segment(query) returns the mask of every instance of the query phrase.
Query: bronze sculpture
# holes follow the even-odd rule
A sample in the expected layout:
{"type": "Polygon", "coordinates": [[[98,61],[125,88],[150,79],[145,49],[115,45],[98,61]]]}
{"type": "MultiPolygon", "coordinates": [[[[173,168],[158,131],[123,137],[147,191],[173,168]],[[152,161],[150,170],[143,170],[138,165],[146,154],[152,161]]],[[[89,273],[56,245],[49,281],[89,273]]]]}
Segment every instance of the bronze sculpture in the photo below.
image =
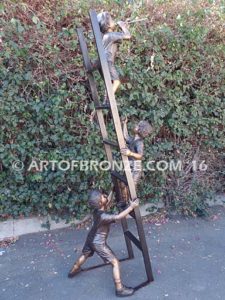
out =
{"type": "MultiPolygon", "coordinates": [[[[109,69],[110,74],[113,85],[113,91],[115,94],[119,87],[121,82],[120,81],[118,73],[115,67],[115,61],[118,45],[118,43],[122,41],[123,40],[127,40],[131,38],[131,35],[127,27],[127,23],[120,21],[116,23],[113,20],[109,12],[102,12],[97,15],[97,17],[102,35],[102,42],[106,57],[108,63],[109,69]],[[116,32],[114,31],[116,26],[116,24],[118,24],[122,30],[122,32],[116,32]]],[[[106,103],[108,102],[108,98],[106,92],[105,93],[104,102],[106,103]]]]}
{"type": "Polygon", "coordinates": [[[68,275],[69,279],[73,277],[82,271],[81,267],[89,257],[93,256],[95,252],[102,258],[105,263],[111,263],[113,270],[113,277],[115,285],[116,293],[117,297],[123,297],[132,295],[135,289],[124,286],[121,281],[120,272],[119,261],[111,249],[106,242],[111,224],[118,220],[125,218],[133,209],[139,205],[139,200],[137,199],[132,202],[131,203],[128,208],[118,214],[111,214],[106,211],[110,204],[112,199],[112,192],[109,197],[98,190],[92,190],[89,196],[89,203],[90,207],[94,209],[93,214],[93,224],[91,229],[88,235],[84,246],[82,250],[82,254],[74,264],[68,275]]]}
{"type": "MultiPolygon", "coordinates": [[[[128,120],[127,117],[122,120],[123,126],[123,132],[124,138],[128,147],[121,149],[122,155],[128,156],[130,164],[131,171],[135,187],[139,184],[142,176],[142,161],[144,153],[144,140],[147,136],[151,134],[153,130],[152,126],[146,121],[140,121],[133,129],[134,133],[133,137],[129,136],[127,128],[127,124],[128,120]]],[[[125,207],[129,200],[129,192],[126,185],[121,181],[121,186],[122,200],[119,205],[121,207],[125,207]]]]}
{"type": "MultiPolygon", "coordinates": [[[[101,14],[98,18],[95,10],[90,10],[90,19],[97,51],[99,59],[95,66],[91,60],[83,30],[82,28],[77,28],[77,32],[84,65],[89,84],[92,99],[97,113],[97,117],[103,142],[105,147],[106,156],[108,161],[112,162],[113,158],[112,147],[119,149],[127,148],[123,136],[122,127],[117,108],[114,91],[118,89],[118,85],[112,84],[113,74],[115,70],[110,74],[109,69],[112,66],[109,66],[110,61],[106,58],[107,52],[107,47],[103,45],[103,34],[100,30],[101,14]],[[105,99],[108,103],[102,105],[101,98],[98,93],[98,86],[94,74],[95,70],[99,70],[104,81],[107,92],[105,99]],[[113,121],[116,135],[116,141],[110,141],[103,110],[109,110],[111,117],[111,121],[113,121]]],[[[137,207],[137,203],[131,204],[136,208],[127,207],[128,200],[125,207],[121,207],[123,212],[117,216],[121,216],[121,223],[127,251],[127,257],[120,258],[119,262],[134,258],[133,246],[136,246],[141,252],[143,258],[145,271],[147,278],[132,289],[124,287],[121,283],[118,260],[114,257],[113,253],[106,243],[107,233],[105,237],[105,246],[107,246],[106,253],[101,253],[101,249],[99,249],[99,254],[103,254],[103,259],[108,263],[107,257],[112,258],[115,283],[117,292],[117,296],[128,296],[139,289],[145,286],[154,280],[152,270],[150,258],[139,208],[137,207]],[[130,230],[125,216],[129,213],[135,220],[137,231],[137,236],[130,230]]],[[[113,185],[113,189],[115,193],[115,203],[119,203],[122,198],[118,182],[124,182],[127,186],[127,193],[129,190],[129,196],[127,199],[136,202],[137,196],[135,187],[130,168],[124,170],[124,176],[115,170],[110,170],[113,185]]],[[[90,240],[93,242],[87,242],[83,249],[83,253],[75,263],[68,276],[73,277],[81,271],[81,266],[92,253],[92,251],[97,252],[98,250],[95,246],[92,239],[92,235],[90,232],[90,240]]],[[[100,210],[98,214],[99,206],[96,210],[96,221],[98,226],[94,228],[92,234],[99,225],[97,232],[103,224],[97,223],[103,219],[101,217],[105,210],[100,210]]],[[[125,152],[122,156],[124,166],[129,162],[128,157],[131,153],[124,150],[120,150],[125,152]]],[[[97,191],[97,203],[103,205],[102,197],[107,198],[97,191]]],[[[105,265],[105,263],[83,269],[85,272],[105,265]]],[[[110,53],[116,53],[116,45],[113,46],[113,40],[109,47],[114,50],[110,53]]],[[[107,225],[108,229],[106,231],[108,233],[109,225],[107,225]]],[[[110,33],[113,33],[111,29],[110,33]]],[[[92,196],[89,199],[91,200],[92,196]]],[[[114,67],[114,59],[113,64],[114,67]]]]}

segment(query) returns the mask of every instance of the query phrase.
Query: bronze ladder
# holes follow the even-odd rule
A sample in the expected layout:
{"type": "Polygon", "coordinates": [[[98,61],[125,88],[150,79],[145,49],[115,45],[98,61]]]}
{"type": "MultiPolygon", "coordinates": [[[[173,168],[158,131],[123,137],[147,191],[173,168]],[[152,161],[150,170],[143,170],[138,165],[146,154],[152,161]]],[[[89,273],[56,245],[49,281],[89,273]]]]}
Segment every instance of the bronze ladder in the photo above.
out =
{"type": "MultiPolygon", "coordinates": [[[[108,161],[113,165],[113,156],[111,147],[118,147],[118,149],[124,148],[126,147],[116,101],[112,86],[109,70],[102,43],[102,37],[97,19],[97,13],[91,9],[89,13],[99,59],[99,67],[101,68],[106,90],[108,95],[109,105],[101,105],[99,98],[96,84],[93,73],[94,72],[88,52],[87,46],[82,28],[78,28],[77,31],[79,42],[83,58],[84,67],[88,78],[91,93],[94,103],[96,111],[104,146],[108,161]],[[117,137],[117,142],[109,140],[103,113],[103,109],[110,109],[117,137]]],[[[141,217],[139,207],[136,207],[131,215],[135,219],[139,240],[134,234],[129,231],[126,217],[121,221],[123,230],[128,253],[128,257],[119,260],[123,261],[134,257],[132,243],[142,252],[146,272],[147,280],[143,282],[135,287],[136,290],[146,285],[154,280],[152,270],[148,249],[141,217]]],[[[129,189],[131,200],[137,199],[136,191],[129,165],[129,161],[127,156],[122,155],[122,160],[125,167],[124,169],[125,177],[113,170],[111,172],[112,179],[115,188],[117,201],[119,201],[120,195],[118,180],[126,183],[129,189]]],[[[106,264],[101,264],[99,265],[84,269],[84,270],[88,270],[103,266],[106,264]]]]}

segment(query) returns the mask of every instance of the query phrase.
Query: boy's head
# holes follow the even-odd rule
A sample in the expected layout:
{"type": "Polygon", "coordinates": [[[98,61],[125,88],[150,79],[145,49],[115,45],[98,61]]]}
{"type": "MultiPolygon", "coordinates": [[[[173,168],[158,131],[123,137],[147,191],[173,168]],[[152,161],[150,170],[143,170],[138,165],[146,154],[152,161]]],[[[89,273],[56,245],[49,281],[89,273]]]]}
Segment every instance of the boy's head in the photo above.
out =
{"type": "Polygon", "coordinates": [[[112,18],[110,14],[108,13],[110,12],[102,12],[97,15],[97,19],[100,27],[100,29],[103,34],[107,32],[110,28],[112,31],[115,27],[115,23],[112,18]]]}
{"type": "Polygon", "coordinates": [[[138,134],[143,138],[147,137],[148,135],[152,133],[153,129],[151,125],[150,126],[149,122],[145,121],[140,121],[136,127],[135,126],[134,132],[138,134]]]}
{"type": "Polygon", "coordinates": [[[88,199],[88,202],[91,208],[96,208],[98,209],[106,205],[108,198],[107,200],[107,195],[102,192],[102,191],[95,189],[90,191],[88,199]]]}

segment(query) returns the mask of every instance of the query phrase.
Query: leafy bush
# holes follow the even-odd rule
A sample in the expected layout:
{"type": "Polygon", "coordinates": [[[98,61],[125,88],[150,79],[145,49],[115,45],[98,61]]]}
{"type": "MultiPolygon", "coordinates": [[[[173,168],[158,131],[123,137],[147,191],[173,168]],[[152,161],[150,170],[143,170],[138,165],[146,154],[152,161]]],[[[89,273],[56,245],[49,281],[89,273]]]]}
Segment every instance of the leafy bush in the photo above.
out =
{"type": "MultiPolygon", "coordinates": [[[[64,172],[57,169],[53,171],[48,168],[42,172],[28,168],[33,159],[39,166],[41,160],[104,160],[105,156],[97,124],[93,119],[93,105],[90,95],[75,30],[76,26],[83,26],[90,34],[89,8],[107,9],[119,19],[148,17],[148,22],[131,24],[132,41],[121,45],[119,58],[117,62],[123,83],[117,97],[120,113],[130,116],[130,124],[140,119],[147,119],[153,124],[155,131],[152,137],[145,142],[145,161],[151,160],[182,161],[182,170],[172,171],[171,170],[146,172],[139,194],[144,201],[157,202],[162,199],[168,207],[172,207],[185,214],[201,214],[205,212],[207,196],[224,190],[224,135],[225,111],[224,90],[225,74],[224,65],[225,53],[223,24],[225,8],[224,1],[155,1],[151,4],[120,1],[43,1],[16,1],[4,0],[0,6],[0,60],[1,64],[0,75],[1,118],[0,163],[1,172],[0,193],[0,213],[1,217],[53,213],[78,217],[88,211],[86,204],[88,187],[100,186],[106,189],[110,188],[110,176],[105,172],[81,171],[77,168],[64,172]],[[20,173],[12,169],[12,162],[21,160],[25,167],[20,173]],[[204,171],[199,170],[199,164],[207,164],[208,168],[204,171]]],[[[94,43],[88,34],[91,56],[96,57],[94,43]]]]}

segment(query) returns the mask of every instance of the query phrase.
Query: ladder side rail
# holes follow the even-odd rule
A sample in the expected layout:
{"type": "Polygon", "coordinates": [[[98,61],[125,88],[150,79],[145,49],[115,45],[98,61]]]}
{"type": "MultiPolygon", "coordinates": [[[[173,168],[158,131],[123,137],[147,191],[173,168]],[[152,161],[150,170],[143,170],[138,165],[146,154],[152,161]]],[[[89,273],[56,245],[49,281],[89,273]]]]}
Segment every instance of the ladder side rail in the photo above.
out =
{"type": "MultiPolygon", "coordinates": [[[[119,115],[113,90],[107,61],[105,55],[102,43],[102,39],[101,34],[98,23],[97,18],[96,12],[94,10],[90,10],[90,15],[92,27],[95,38],[97,48],[100,62],[102,67],[103,76],[105,83],[110,104],[113,118],[118,141],[120,148],[125,148],[125,142],[120,121],[119,115]]],[[[153,277],[152,272],[150,260],[146,241],[142,222],[138,206],[135,210],[135,218],[137,226],[138,234],[140,238],[140,242],[143,250],[143,255],[145,266],[147,276],[149,281],[153,281],[153,277]]],[[[125,172],[127,178],[131,199],[133,200],[137,197],[135,188],[131,172],[129,165],[128,157],[122,155],[122,159],[124,164],[125,172]]]]}
{"type": "MultiPolygon", "coordinates": [[[[94,77],[92,73],[92,72],[87,71],[91,69],[91,62],[88,53],[87,45],[85,39],[82,28],[77,28],[77,32],[81,50],[83,58],[84,65],[87,75],[90,87],[93,100],[95,104],[96,105],[100,105],[98,98],[99,100],[99,98],[97,89],[94,77]]],[[[104,117],[102,111],[103,110],[97,110],[97,116],[100,127],[101,132],[103,139],[108,139],[108,135],[107,130],[105,124],[104,117]]],[[[106,152],[107,158],[111,165],[112,167],[113,162],[113,158],[111,149],[110,145],[104,144],[104,147],[106,152]]]]}
{"type": "Polygon", "coordinates": [[[149,253],[145,235],[142,221],[140,213],[140,210],[137,206],[134,210],[135,214],[135,222],[136,222],[139,239],[141,245],[143,256],[145,268],[148,280],[149,280],[149,282],[155,281],[154,280],[151,263],[149,253]]]}
{"type": "MultiPolygon", "coordinates": [[[[110,75],[107,61],[105,56],[104,49],[102,43],[102,38],[98,23],[97,18],[96,12],[94,10],[90,10],[90,17],[93,31],[95,39],[98,52],[99,58],[101,65],[106,88],[108,96],[112,114],[118,141],[120,148],[125,148],[126,146],[123,134],[121,125],[117,106],[113,89],[110,75]]],[[[132,200],[134,200],[137,196],[130,168],[129,161],[127,156],[121,155],[128,184],[132,200]]]]}

